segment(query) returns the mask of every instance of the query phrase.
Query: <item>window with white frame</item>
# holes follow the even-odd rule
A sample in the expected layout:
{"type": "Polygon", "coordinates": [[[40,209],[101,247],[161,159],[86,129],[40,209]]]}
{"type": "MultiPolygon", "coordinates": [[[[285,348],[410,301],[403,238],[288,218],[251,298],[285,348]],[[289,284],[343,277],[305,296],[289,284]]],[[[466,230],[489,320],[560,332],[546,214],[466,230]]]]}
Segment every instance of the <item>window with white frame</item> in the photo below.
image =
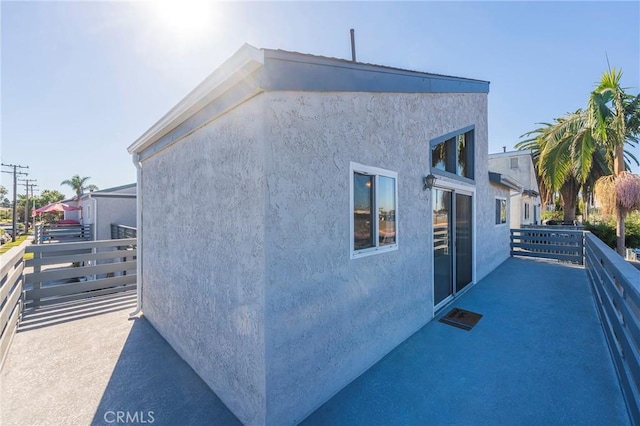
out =
{"type": "Polygon", "coordinates": [[[507,220],[507,203],[506,198],[495,198],[495,225],[505,224],[507,220]]]}
{"type": "Polygon", "coordinates": [[[530,218],[530,204],[525,202],[524,205],[524,218],[525,220],[529,220],[530,218]]]}
{"type": "Polygon", "coordinates": [[[474,126],[470,126],[434,139],[430,142],[431,150],[431,162],[432,170],[438,170],[453,175],[473,180],[474,176],[474,126]]]}
{"type": "Polygon", "coordinates": [[[363,165],[352,162],[350,166],[351,230],[351,259],[366,255],[374,254],[397,249],[397,172],[363,165]]]}

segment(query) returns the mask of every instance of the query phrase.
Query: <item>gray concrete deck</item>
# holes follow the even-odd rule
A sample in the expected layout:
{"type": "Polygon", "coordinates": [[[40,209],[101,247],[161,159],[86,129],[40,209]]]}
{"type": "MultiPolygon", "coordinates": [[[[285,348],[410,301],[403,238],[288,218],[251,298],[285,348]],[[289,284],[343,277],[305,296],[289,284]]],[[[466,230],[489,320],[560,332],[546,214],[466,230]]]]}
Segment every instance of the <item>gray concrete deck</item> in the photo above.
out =
{"type": "Polygon", "coordinates": [[[25,315],[0,374],[0,426],[45,425],[101,425],[124,424],[117,417],[121,411],[123,420],[127,420],[126,413],[130,414],[128,424],[187,425],[233,425],[239,423],[211,390],[171,348],[144,318],[129,320],[127,315],[135,309],[135,293],[123,294],[61,305],[25,315]]]}
{"type": "MultiPolygon", "coordinates": [[[[309,425],[376,425],[503,424],[538,425],[542,424],[629,425],[629,419],[583,268],[534,260],[509,259],[452,305],[484,314],[477,327],[467,332],[433,320],[302,422],[309,425]]],[[[132,294],[45,309],[26,316],[0,374],[0,425],[116,424],[113,420],[119,410],[149,421],[149,411],[153,412],[153,425],[231,425],[239,422],[144,319],[128,320],[127,315],[136,303],[132,294]]]]}

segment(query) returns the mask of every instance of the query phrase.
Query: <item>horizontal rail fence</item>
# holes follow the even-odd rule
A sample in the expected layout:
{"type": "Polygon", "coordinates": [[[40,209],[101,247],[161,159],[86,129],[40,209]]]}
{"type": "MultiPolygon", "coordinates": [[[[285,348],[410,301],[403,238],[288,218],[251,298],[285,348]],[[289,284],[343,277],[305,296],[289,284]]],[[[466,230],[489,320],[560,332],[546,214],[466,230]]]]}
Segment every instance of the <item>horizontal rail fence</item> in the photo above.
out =
{"type": "Polygon", "coordinates": [[[583,265],[584,239],[584,235],[583,231],[554,228],[550,229],[534,228],[536,229],[510,229],[510,238],[511,256],[520,256],[553,259],[578,263],[583,265]]]}
{"type": "Polygon", "coordinates": [[[1,368],[12,340],[17,328],[23,306],[23,299],[22,294],[24,279],[24,265],[23,256],[26,248],[22,245],[13,248],[4,254],[0,256],[0,365],[1,368]]]}
{"type": "Polygon", "coordinates": [[[128,226],[116,224],[111,224],[111,238],[114,239],[137,238],[137,228],[128,226]]]}
{"type": "Polygon", "coordinates": [[[560,224],[552,225],[546,224],[548,225],[521,225],[521,228],[526,229],[557,229],[578,230],[584,230],[584,226],[581,224],[560,224]]]}
{"type": "Polygon", "coordinates": [[[108,240],[27,246],[26,253],[33,253],[34,259],[26,261],[26,267],[33,267],[34,271],[25,277],[25,308],[33,308],[91,297],[128,291],[136,288],[136,239],[120,239],[116,240],[108,240]]]}
{"type": "Polygon", "coordinates": [[[67,225],[45,224],[40,224],[35,227],[34,240],[36,244],[82,241],[89,241],[93,239],[93,225],[67,225]]]}
{"type": "Polygon", "coordinates": [[[605,244],[591,233],[587,232],[585,236],[585,265],[587,273],[596,301],[596,305],[609,346],[633,424],[640,425],[640,272],[632,266],[605,244]]]}

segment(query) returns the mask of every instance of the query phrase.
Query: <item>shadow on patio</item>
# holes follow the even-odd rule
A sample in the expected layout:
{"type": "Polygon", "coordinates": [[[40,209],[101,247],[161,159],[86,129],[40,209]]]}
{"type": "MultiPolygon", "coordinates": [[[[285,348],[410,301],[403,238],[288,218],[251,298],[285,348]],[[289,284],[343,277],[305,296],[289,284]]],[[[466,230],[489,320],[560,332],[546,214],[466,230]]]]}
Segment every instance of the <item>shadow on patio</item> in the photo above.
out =
{"type": "Polygon", "coordinates": [[[112,425],[119,415],[130,423],[153,423],[163,425],[234,425],[241,424],[199,377],[176,353],[144,318],[136,318],[92,421],[93,425],[112,425]]]}
{"type": "MultiPolygon", "coordinates": [[[[433,320],[303,421],[308,425],[401,424],[405,425],[470,424],[575,424],[619,425],[630,424],[619,384],[583,268],[558,263],[510,258],[453,304],[485,315],[471,331],[464,331],[433,320]]],[[[144,318],[127,321],[127,314],[133,309],[134,296],[95,300],[88,306],[29,316],[17,334],[0,375],[0,425],[47,424],[114,424],[120,411],[124,419],[163,425],[225,425],[240,424],[229,410],[144,318]]]]}
{"type": "Polygon", "coordinates": [[[153,423],[162,425],[191,424],[208,424],[231,425],[239,423],[217,397],[143,317],[128,321],[128,313],[135,309],[135,291],[47,307],[26,313],[0,374],[0,422],[3,426],[91,424],[96,425],[153,423]]]}

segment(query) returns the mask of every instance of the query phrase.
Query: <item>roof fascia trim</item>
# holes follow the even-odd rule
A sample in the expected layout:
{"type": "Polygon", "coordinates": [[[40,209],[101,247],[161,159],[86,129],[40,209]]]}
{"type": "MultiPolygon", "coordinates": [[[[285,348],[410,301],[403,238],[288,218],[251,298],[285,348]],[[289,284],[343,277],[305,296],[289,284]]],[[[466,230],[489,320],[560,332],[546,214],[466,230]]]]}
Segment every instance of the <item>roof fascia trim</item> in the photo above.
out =
{"type": "Polygon", "coordinates": [[[232,56],[211,74],[148,130],[127,148],[130,154],[139,153],[155,143],[159,139],[166,135],[179,125],[240,81],[264,65],[264,52],[246,43],[232,56]]]}

